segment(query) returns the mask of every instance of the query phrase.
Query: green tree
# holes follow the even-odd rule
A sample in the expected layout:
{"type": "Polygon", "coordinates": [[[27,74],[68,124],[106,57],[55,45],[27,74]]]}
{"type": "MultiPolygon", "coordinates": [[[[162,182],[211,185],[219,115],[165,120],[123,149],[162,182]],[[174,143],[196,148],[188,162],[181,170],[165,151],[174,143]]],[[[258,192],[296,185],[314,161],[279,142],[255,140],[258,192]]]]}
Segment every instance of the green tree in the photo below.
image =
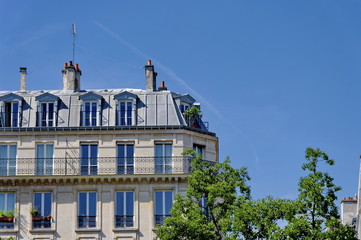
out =
{"type": "Polygon", "coordinates": [[[326,172],[321,172],[318,166],[322,163],[331,166],[334,164],[334,160],[329,158],[327,154],[319,149],[307,148],[305,156],[306,162],[302,167],[303,170],[308,171],[308,175],[300,178],[299,187],[299,195],[296,201],[296,214],[289,220],[289,224],[284,228],[284,236],[285,236],[291,239],[308,239],[312,240],[325,239],[357,239],[355,231],[351,227],[342,225],[339,220],[338,210],[335,204],[335,200],[337,199],[336,192],[342,189],[333,183],[333,178],[326,172]]]}
{"type": "MultiPolygon", "coordinates": [[[[163,240],[175,240],[180,239],[199,240],[204,239],[215,240],[227,239],[230,232],[232,233],[234,212],[236,208],[236,202],[242,199],[246,200],[250,199],[250,187],[246,185],[249,178],[246,168],[235,169],[230,166],[230,161],[228,158],[222,163],[211,164],[202,160],[202,155],[197,155],[192,162],[192,175],[189,176],[188,181],[189,185],[186,192],[185,196],[177,195],[171,211],[171,216],[164,220],[164,224],[158,228],[157,235],[163,240]]],[[[188,150],[185,154],[195,155],[194,150],[188,150]]]]}

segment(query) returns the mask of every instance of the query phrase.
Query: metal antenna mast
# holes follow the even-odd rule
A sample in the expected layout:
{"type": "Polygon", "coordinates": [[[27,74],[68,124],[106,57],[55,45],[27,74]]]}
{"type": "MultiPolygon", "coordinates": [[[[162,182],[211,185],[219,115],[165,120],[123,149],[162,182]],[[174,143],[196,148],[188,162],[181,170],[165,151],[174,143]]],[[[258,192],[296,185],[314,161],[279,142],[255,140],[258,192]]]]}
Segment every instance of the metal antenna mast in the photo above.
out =
{"type": "Polygon", "coordinates": [[[75,43],[76,29],[75,24],[72,24],[72,28],[73,40],[73,64],[75,61],[74,62],[75,57],[75,43]]]}

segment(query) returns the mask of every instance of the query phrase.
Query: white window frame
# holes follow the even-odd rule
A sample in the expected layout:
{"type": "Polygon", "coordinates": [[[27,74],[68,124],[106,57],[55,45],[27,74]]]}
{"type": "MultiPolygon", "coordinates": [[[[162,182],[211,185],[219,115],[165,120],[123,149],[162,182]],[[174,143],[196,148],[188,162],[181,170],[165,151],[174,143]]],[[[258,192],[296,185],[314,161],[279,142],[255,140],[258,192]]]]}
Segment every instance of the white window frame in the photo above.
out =
{"type": "Polygon", "coordinates": [[[36,168],[35,166],[36,175],[48,175],[46,171],[47,167],[46,160],[49,158],[45,157],[43,159],[43,172],[40,174],[38,173],[37,164],[38,159],[41,159],[39,158],[38,157],[38,146],[40,145],[44,145],[44,156],[47,156],[47,150],[46,146],[48,145],[52,145],[52,151],[53,153],[51,157],[51,163],[52,161],[51,168],[51,175],[55,174],[54,173],[54,144],[52,143],[36,143],[36,168]]]}
{"type": "Polygon", "coordinates": [[[57,110],[58,106],[57,101],[53,102],[54,101],[42,101],[38,102],[38,123],[37,123],[39,127],[49,127],[53,127],[57,125],[56,120],[57,110]],[[52,124],[48,124],[51,120],[49,118],[49,104],[53,104],[53,111],[52,115],[53,119],[52,118],[52,124]],[[42,108],[43,104],[46,104],[46,110],[47,108],[45,119],[43,119],[43,113],[42,108]],[[43,126],[43,122],[47,123],[43,126]]]}
{"type": "MultiPolygon", "coordinates": [[[[6,146],[6,157],[5,155],[6,161],[6,175],[0,175],[3,176],[14,176],[12,175],[10,175],[10,161],[15,161],[15,165],[14,174],[15,176],[16,175],[17,169],[17,145],[15,144],[0,144],[0,146],[6,146]],[[10,158],[10,146],[15,146],[15,155],[14,159],[10,158]]],[[[0,158],[3,158],[3,156],[0,156],[0,158]]]]}
{"type": "Polygon", "coordinates": [[[81,126],[101,126],[101,99],[99,100],[81,101],[81,126]],[[85,105],[87,104],[91,104],[89,114],[90,114],[89,121],[89,125],[86,125],[86,116],[85,105]],[[96,108],[95,117],[96,118],[95,125],[92,124],[93,117],[92,104],[96,104],[96,108]]]}

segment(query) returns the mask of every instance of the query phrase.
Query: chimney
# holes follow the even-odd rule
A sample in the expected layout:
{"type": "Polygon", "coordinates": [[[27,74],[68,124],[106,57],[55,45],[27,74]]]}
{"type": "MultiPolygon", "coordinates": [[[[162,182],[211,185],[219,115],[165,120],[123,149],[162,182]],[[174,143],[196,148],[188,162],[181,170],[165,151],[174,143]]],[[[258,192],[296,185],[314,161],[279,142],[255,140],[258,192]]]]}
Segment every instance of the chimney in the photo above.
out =
{"type": "Polygon", "coordinates": [[[80,91],[80,81],[81,71],[79,68],[78,64],[73,65],[72,61],[69,61],[69,63],[64,63],[64,69],[62,70],[63,78],[63,90],[66,91],[80,91]]]}
{"type": "Polygon", "coordinates": [[[148,64],[146,65],[145,66],[146,87],[146,90],[149,91],[155,91],[156,89],[156,78],[157,74],[158,73],[154,72],[154,67],[151,62],[151,60],[148,60],[148,64]]]}
{"type": "Polygon", "coordinates": [[[163,80],[161,83],[161,86],[159,87],[158,88],[159,91],[167,90],[167,86],[166,88],[165,83],[163,80]]]}
{"type": "Polygon", "coordinates": [[[20,92],[26,92],[26,84],[27,68],[25,67],[20,67],[20,92]]]}

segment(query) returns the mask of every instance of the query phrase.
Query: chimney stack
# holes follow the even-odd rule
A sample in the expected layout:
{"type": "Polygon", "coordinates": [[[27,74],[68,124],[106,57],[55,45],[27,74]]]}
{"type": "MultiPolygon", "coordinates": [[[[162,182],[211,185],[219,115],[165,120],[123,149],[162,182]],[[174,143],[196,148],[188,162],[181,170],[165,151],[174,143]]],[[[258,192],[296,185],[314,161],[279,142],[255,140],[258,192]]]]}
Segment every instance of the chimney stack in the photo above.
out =
{"type": "Polygon", "coordinates": [[[26,92],[26,84],[27,68],[25,67],[20,67],[20,92],[26,92]]]}
{"type": "Polygon", "coordinates": [[[80,81],[81,71],[79,68],[78,64],[77,64],[74,66],[71,60],[69,63],[64,63],[64,69],[62,70],[63,78],[63,90],[66,91],[80,91],[80,81]]]}
{"type": "Polygon", "coordinates": [[[154,67],[151,62],[151,60],[148,60],[148,64],[146,65],[145,66],[146,87],[146,90],[149,91],[155,91],[156,89],[156,80],[157,72],[154,72],[154,67]]]}
{"type": "Polygon", "coordinates": [[[166,88],[165,83],[163,80],[161,83],[161,86],[159,87],[158,88],[159,91],[163,91],[167,90],[167,86],[166,88]]]}

